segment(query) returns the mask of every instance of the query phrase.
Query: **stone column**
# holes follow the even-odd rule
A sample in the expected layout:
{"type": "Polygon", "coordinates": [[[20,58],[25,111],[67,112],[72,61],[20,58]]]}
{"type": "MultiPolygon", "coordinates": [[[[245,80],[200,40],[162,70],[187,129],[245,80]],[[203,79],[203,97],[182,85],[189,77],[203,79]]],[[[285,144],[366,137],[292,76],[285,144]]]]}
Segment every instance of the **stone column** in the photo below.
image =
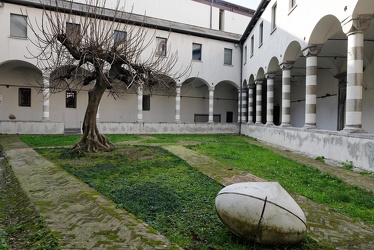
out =
{"type": "Polygon", "coordinates": [[[362,132],[362,106],[363,84],[363,64],[364,42],[364,33],[369,26],[371,21],[371,17],[362,16],[355,18],[350,18],[342,24],[343,30],[346,34],[348,38],[347,69],[347,74],[346,117],[344,131],[349,132],[362,132]]]}
{"type": "Polygon", "coordinates": [[[317,54],[322,50],[322,45],[313,45],[306,47],[303,51],[303,53],[306,58],[306,84],[305,119],[305,123],[304,128],[316,128],[316,118],[317,86],[317,54]]]}
{"type": "Polygon", "coordinates": [[[262,89],[263,79],[260,79],[255,81],[256,87],[256,123],[254,124],[258,125],[263,124],[262,121],[262,89]]]}
{"type": "Polygon", "coordinates": [[[274,107],[274,79],[276,75],[276,72],[270,72],[265,75],[267,79],[267,117],[266,126],[274,126],[274,119],[273,115],[274,107]]]}
{"type": "Polygon", "coordinates": [[[246,124],[253,124],[254,110],[254,92],[255,84],[250,84],[248,88],[248,123],[246,124]]]}
{"type": "Polygon", "coordinates": [[[214,91],[215,87],[214,86],[210,86],[212,87],[209,87],[209,118],[208,123],[213,123],[214,121],[213,117],[214,113],[214,91]]]}
{"type": "Polygon", "coordinates": [[[181,86],[182,85],[178,84],[176,86],[176,99],[175,116],[175,121],[176,123],[180,123],[181,122],[180,115],[180,109],[181,93],[181,86]]]}
{"type": "Polygon", "coordinates": [[[50,107],[49,102],[50,93],[49,86],[49,74],[43,74],[43,94],[43,114],[42,121],[48,121],[50,120],[50,116],[49,107],[50,107]]]}
{"type": "Polygon", "coordinates": [[[291,62],[285,62],[280,65],[280,66],[282,70],[282,105],[281,126],[283,127],[289,127],[290,125],[290,103],[291,83],[291,70],[293,66],[294,62],[293,61],[291,62]]]}
{"type": "Polygon", "coordinates": [[[238,98],[239,102],[238,104],[239,108],[238,112],[239,116],[241,113],[241,119],[240,119],[242,123],[248,122],[247,121],[248,114],[247,111],[247,93],[248,89],[247,88],[243,88],[238,90],[238,98]]]}
{"type": "Polygon", "coordinates": [[[138,97],[137,114],[137,122],[143,122],[143,87],[144,86],[140,85],[138,87],[138,97]]]}

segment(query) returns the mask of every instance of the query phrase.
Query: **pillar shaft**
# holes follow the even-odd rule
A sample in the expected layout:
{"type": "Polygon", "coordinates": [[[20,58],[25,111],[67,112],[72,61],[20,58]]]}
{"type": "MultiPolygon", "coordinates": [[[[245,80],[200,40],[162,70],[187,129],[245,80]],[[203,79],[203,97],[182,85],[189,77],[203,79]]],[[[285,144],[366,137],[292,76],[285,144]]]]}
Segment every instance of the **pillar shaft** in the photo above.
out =
{"type": "Polygon", "coordinates": [[[290,126],[290,103],[291,83],[291,70],[294,62],[286,62],[281,65],[282,71],[282,109],[281,126],[285,127],[290,126]]]}
{"type": "Polygon", "coordinates": [[[138,86],[138,97],[137,114],[137,122],[142,122],[143,120],[143,88],[142,86],[138,86]]]}

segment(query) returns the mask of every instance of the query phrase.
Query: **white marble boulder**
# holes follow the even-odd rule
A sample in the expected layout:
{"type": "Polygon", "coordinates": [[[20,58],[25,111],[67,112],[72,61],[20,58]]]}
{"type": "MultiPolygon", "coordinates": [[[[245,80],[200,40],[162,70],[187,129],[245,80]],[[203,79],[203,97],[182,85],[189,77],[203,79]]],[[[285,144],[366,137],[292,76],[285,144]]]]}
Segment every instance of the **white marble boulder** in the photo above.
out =
{"type": "Polygon", "coordinates": [[[222,189],[218,194],[215,201],[215,207],[220,220],[235,234],[244,238],[253,240],[261,244],[269,245],[282,244],[295,244],[304,240],[307,232],[306,222],[306,218],[302,210],[292,197],[287,193],[279,183],[275,182],[247,182],[243,183],[239,183],[228,186],[222,189]]]}

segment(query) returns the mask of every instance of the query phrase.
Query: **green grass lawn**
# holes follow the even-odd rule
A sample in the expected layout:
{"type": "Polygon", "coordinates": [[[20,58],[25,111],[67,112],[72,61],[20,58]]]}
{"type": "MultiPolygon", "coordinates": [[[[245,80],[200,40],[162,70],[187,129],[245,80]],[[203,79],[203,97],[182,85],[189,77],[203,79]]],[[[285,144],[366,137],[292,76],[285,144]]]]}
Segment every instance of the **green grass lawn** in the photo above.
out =
{"type": "MultiPolygon", "coordinates": [[[[250,242],[244,242],[233,235],[226,229],[218,219],[214,209],[214,198],[222,186],[186,164],[185,162],[157,146],[119,146],[114,151],[97,154],[84,154],[80,158],[64,149],[38,149],[39,153],[61,166],[117,203],[119,207],[123,207],[148,223],[176,243],[187,249],[267,249],[250,242]]],[[[236,168],[247,171],[269,181],[277,181],[290,192],[302,195],[327,206],[339,212],[369,223],[374,224],[374,195],[356,186],[349,185],[337,178],[323,173],[313,168],[295,162],[264,148],[251,144],[250,138],[230,135],[153,135],[153,138],[142,140],[142,143],[173,143],[190,141],[198,144],[187,147],[236,168]]],[[[294,249],[318,249],[319,245],[308,237],[306,241],[294,249]]],[[[111,140],[117,142],[132,140],[141,140],[139,136],[128,136],[114,135],[111,140]]],[[[64,139],[59,138],[55,145],[51,145],[51,140],[45,139],[49,146],[65,145],[64,139]]],[[[33,146],[45,146],[43,142],[37,143],[35,138],[33,146]]],[[[27,141],[27,136],[22,136],[22,140],[27,141]]],[[[72,140],[66,136],[66,141],[72,140]]]]}

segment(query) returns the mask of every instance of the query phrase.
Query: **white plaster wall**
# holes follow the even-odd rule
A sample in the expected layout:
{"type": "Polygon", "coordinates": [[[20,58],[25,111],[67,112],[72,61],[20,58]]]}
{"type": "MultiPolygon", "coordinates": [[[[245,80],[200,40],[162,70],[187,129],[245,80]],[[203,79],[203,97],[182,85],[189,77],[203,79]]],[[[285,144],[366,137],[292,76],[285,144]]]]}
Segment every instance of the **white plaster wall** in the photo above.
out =
{"type": "Polygon", "coordinates": [[[374,161],[373,152],[374,148],[373,137],[362,135],[350,135],[340,132],[317,130],[312,131],[295,128],[284,128],[247,125],[242,126],[242,133],[246,135],[251,136],[263,141],[302,153],[307,154],[312,157],[323,156],[327,159],[331,159],[340,163],[348,161],[352,161],[354,166],[362,170],[374,172],[374,161]]]}
{"type": "Polygon", "coordinates": [[[0,120],[9,120],[9,114],[15,115],[17,121],[38,121],[42,119],[42,104],[43,96],[39,94],[37,89],[31,87],[30,83],[31,84],[35,81],[34,79],[40,76],[34,74],[34,72],[29,69],[25,68],[18,68],[7,72],[1,71],[0,84],[4,86],[0,86],[0,96],[2,96],[2,102],[0,106],[0,120]],[[31,88],[31,107],[19,106],[18,99],[18,92],[20,87],[25,88],[31,88]],[[9,88],[6,86],[3,85],[9,85],[9,88]]]}
{"type": "Polygon", "coordinates": [[[280,63],[283,62],[285,50],[292,41],[300,42],[301,48],[305,47],[315,26],[321,18],[327,15],[334,15],[341,21],[346,19],[350,14],[358,0],[324,1],[325,0],[303,1],[299,1],[296,7],[290,13],[289,8],[289,1],[279,1],[271,0],[249,37],[245,42],[243,48],[246,44],[249,50],[250,46],[250,37],[255,34],[255,46],[254,55],[248,59],[248,65],[244,68],[243,77],[248,79],[251,74],[256,75],[258,68],[262,67],[266,70],[269,62],[273,56],[277,57],[280,63]],[[271,17],[272,7],[277,2],[277,28],[273,32],[271,29],[271,17]],[[258,39],[259,29],[259,24],[264,21],[264,40],[263,45],[259,47],[258,39]],[[343,10],[347,7],[347,11],[343,10]]]}
{"type": "MultiPolygon", "coordinates": [[[[127,12],[131,12],[135,14],[144,15],[151,17],[154,17],[171,21],[178,22],[201,27],[210,28],[211,21],[210,16],[211,9],[209,5],[189,0],[144,0],[141,1],[137,0],[128,0],[122,1],[120,7],[124,7],[127,12]]],[[[241,34],[245,31],[246,26],[250,19],[249,17],[225,10],[224,31],[234,33],[241,34]]],[[[218,30],[219,28],[219,8],[213,7],[212,10],[212,28],[218,30]]],[[[116,8],[117,0],[106,0],[106,7],[111,8],[116,8]]],[[[73,0],[76,2],[86,3],[86,0],[73,0]]]]}

